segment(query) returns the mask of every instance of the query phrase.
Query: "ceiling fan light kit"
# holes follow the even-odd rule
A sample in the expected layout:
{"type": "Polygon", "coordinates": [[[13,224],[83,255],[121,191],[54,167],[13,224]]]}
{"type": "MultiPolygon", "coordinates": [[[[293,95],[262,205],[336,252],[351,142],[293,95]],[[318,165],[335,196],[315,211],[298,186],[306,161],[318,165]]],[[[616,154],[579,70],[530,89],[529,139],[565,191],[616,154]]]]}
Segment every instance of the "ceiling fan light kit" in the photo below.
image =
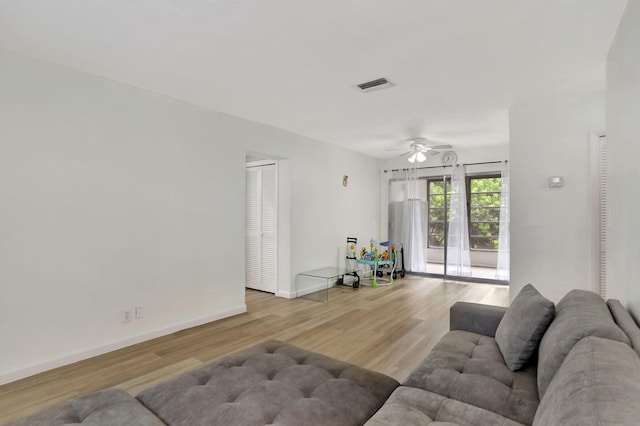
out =
{"type": "MultiPolygon", "coordinates": [[[[440,154],[439,150],[448,149],[453,147],[450,145],[446,145],[428,146],[426,138],[412,138],[405,141],[410,143],[409,150],[398,157],[403,157],[408,155],[407,159],[411,164],[416,162],[421,163],[427,160],[427,155],[436,155],[440,154]]],[[[401,150],[405,150],[403,149],[387,149],[388,151],[401,150]]]]}
{"type": "Polygon", "coordinates": [[[416,150],[408,157],[408,161],[413,164],[416,160],[420,163],[424,162],[427,158],[423,152],[425,151],[420,151],[416,150]]]}

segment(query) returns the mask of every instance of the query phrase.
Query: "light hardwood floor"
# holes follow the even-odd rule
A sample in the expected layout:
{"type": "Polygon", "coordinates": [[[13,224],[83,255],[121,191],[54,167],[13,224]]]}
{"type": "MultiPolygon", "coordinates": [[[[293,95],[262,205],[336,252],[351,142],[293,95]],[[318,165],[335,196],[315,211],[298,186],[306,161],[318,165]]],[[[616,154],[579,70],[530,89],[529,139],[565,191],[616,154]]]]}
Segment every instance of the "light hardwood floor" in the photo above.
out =
{"type": "Polygon", "coordinates": [[[339,287],[330,289],[329,302],[324,303],[301,299],[286,300],[263,292],[246,290],[247,313],[186,330],[53,370],[0,387],[0,424],[90,392],[111,387],[121,388],[134,395],[143,389],[197,367],[218,357],[269,339],[276,339],[387,374],[402,381],[448,329],[450,307],[456,300],[507,306],[509,297],[507,287],[482,284],[459,283],[437,279],[409,276],[394,282],[393,286],[372,288],[365,286],[358,289],[339,287]]]}

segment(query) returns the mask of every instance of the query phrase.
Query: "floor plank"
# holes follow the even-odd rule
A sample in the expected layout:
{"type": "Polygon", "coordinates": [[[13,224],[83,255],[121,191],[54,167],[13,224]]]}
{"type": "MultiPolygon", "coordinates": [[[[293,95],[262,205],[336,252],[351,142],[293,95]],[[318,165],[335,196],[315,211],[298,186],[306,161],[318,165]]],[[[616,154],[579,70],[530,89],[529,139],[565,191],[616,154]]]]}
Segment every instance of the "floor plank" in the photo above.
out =
{"type": "Polygon", "coordinates": [[[134,395],[146,387],[176,376],[221,356],[269,339],[283,340],[298,346],[384,373],[402,381],[448,329],[450,306],[458,300],[507,306],[509,297],[507,286],[464,283],[408,275],[389,286],[352,288],[342,286],[330,289],[329,302],[325,303],[302,299],[282,299],[269,294],[251,290],[246,291],[247,313],[186,330],[0,386],[0,424],[21,417],[66,400],[104,388],[118,387],[134,395]]]}

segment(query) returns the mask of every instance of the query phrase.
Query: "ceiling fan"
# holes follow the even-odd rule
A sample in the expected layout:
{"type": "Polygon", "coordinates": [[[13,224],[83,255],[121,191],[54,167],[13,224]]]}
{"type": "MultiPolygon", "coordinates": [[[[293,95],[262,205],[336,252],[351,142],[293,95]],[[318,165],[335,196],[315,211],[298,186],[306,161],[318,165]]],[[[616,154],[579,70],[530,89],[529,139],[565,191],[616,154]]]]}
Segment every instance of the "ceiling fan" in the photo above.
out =
{"type": "MultiPolygon", "coordinates": [[[[435,145],[437,146],[428,145],[426,138],[411,138],[406,141],[410,143],[409,150],[398,156],[401,157],[408,156],[408,160],[410,163],[419,162],[423,162],[427,159],[427,155],[439,155],[441,150],[447,150],[452,148],[452,146],[447,144],[445,145],[435,145]]],[[[406,150],[406,148],[402,148],[398,149],[388,149],[388,151],[401,150],[406,150]]]]}

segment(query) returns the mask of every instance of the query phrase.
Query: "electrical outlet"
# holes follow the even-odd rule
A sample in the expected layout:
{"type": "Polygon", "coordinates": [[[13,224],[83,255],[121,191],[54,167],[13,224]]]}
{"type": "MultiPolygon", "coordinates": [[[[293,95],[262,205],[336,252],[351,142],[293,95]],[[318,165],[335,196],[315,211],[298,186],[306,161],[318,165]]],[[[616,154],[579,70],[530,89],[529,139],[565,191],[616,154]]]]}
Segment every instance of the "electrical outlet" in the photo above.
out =
{"type": "Polygon", "coordinates": [[[142,319],[144,316],[143,311],[143,307],[141,306],[136,306],[135,309],[135,318],[138,319],[142,319]]]}
{"type": "Polygon", "coordinates": [[[132,321],[132,309],[128,308],[126,309],[122,309],[120,312],[120,318],[122,323],[128,323],[132,321]]]}

